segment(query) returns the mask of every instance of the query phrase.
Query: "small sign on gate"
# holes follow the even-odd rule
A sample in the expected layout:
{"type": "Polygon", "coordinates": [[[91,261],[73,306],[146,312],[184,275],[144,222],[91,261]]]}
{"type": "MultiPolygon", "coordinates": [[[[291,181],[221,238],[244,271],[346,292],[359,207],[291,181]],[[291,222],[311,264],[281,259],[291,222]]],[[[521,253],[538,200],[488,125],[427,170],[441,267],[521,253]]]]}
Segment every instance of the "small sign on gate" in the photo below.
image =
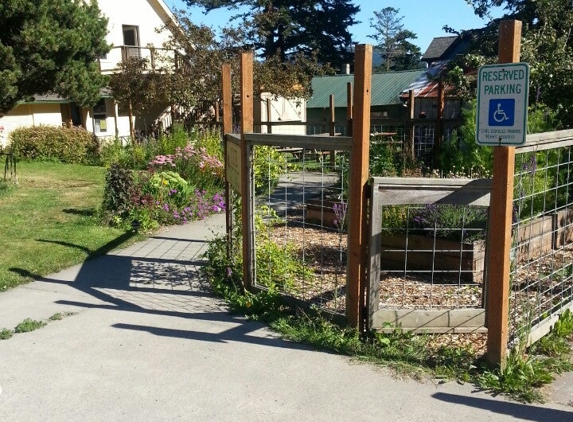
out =
{"type": "Polygon", "coordinates": [[[237,192],[240,196],[241,192],[241,147],[235,143],[227,139],[227,144],[225,161],[227,180],[230,184],[237,192]]]}

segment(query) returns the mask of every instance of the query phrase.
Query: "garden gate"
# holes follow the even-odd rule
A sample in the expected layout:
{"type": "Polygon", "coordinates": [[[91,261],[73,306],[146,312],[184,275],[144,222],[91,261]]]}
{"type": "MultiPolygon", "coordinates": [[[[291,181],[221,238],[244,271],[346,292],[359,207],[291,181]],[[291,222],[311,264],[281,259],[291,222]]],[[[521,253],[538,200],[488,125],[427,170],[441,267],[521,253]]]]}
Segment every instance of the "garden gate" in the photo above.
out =
{"type": "Polygon", "coordinates": [[[434,333],[476,333],[486,331],[483,287],[485,279],[485,261],[486,245],[484,239],[492,182],[487,179],[475,179],[383,178],[375,177],[371,181],[369,267],[368,312],[368,328],[375,330],[393,330],[397,327],[411,331],[434,333]]]}
{"type": "Polygon", "coordinates": [[[233,218],[232,208],[228,206],[227,233],[230,242],[240,236],[242,240],[243,281],[247,289],[275,289],[295,302],[318,306],[325,310],[345,316],[350,324],[357,327],[362,325],[365,299],[365,233],[364,222],[367,187],[370,121],[372,46],[364,45],[356,48],[353,137],[274,134],[254,134],[253,113],[253,53],[243,53],[241,57],[241,110],[240,135],[232,135],[230,66],[223,66],[223,130],[225,134],[227,198],[235,194],[240,195],[241,210],[239,218],[233,218]],[[240,231],[232,230],[240,224],[240,231]]]}

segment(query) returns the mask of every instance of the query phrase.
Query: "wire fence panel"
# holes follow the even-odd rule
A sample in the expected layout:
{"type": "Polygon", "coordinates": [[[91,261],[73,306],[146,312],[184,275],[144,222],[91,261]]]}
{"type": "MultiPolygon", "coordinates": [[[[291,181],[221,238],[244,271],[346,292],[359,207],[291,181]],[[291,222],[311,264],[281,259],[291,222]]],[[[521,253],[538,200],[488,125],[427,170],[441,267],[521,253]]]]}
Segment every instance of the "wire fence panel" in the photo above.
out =
{"type": "Polygon", "coordinates": [[[511,260],[510,325],[510,345],[535,341],[548,332],[550,326],[561,312],[573,304],[573,154],[572,148],[573,138],[552,144],[540,144],[535,147],[517,148],[516,153],[513,212],[511,260]]]}
{"type": "MultiPolygon", "coordinates": [[[[255,232],[254,275],[253,286],[264,289],[275,289],[283,295],[330,312],[345,314],[347,242],[346,219],[349,151],[335,151],[334,146],[339,138],[333,136],[331,144],[324,146],[321,141],[308,141],[311,137],[288,137],[283,134],[257,138],[259,142],[248,139],[254,147],[253,183],[255,192],[255,232]]],[[[349,138],[345,138],[343,149],[349,149],[349,138]]]]}
{"type": "Polygon", "coordinates": [[[380,328],[385,323],[437,332],[470,332],[484,326],[484,314],[483,310],[484,298],[486,235],[491,180],[373,178],[372,223],[370,254],[370,316],[372,320],[371,328],[380,328]],[[451,310],[465,310],[464,315],[447,312],[451,310]]]}

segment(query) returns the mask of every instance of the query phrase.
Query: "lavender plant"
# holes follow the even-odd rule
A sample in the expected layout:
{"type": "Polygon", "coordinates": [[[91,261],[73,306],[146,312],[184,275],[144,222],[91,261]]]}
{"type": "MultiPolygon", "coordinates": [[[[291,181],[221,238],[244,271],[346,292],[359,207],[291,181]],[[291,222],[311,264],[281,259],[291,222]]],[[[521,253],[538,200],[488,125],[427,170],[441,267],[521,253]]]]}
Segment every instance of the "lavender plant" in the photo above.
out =
{"type": "Polygon", "coordinates": [[[487,217],[487,208],[483,207],[463,206],[448,204],[431,204],[417,210],[414,214],[411,222],[413,227],[423,234],[436,237],[459,241],[469,241],[478,239],[483,237],[486,225],[487,217]]]}

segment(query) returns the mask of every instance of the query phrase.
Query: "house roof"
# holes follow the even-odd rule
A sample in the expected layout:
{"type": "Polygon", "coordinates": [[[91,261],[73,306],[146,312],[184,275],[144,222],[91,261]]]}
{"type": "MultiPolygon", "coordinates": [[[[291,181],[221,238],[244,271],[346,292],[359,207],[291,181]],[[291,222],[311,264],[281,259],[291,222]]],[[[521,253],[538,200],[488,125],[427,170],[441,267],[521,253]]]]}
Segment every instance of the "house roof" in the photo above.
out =
{"type": "MultiPolygon", "coordinates": [[[[420,76],[424,73],[424,70],[414,70],[410,71],[378,73],[372,75],[372,93],[371,106],[396,105],[401,104],[400,97],[400,93],[420,76]]],[[[330,105],[330,95],[334,95],[335,103],[340,107],[346,107],[347,103],[347,86],[348,82],[354,83],[354,75],[337,75],[333,76],[314,77],[312,81],[312,88],[313,94],[307,103],[307,108],[328,108],[330,105]]]]}
{"type": "MultiPolygon", "coordinates": [[[[47,93],[49,94],[35,95],[34,94],[33,101],[20,101],[19,104],[65,104],[70,103],[73,101],[66,99],[55,93],[47,93]]],[[[113,98],[111,89],[109,87],[105,87],[100,89],[100,94],[101,98],[113,98]]]]}
{"type": "Polygon", "coordinates": [[[173,14],[171,10],[163,0],[153,0],[155,3],[159,8],[161,12],[160,15],[164,15],[162,17],[162,21],[167,22],[167,20],[171,20],[173,23],[177,23],[177,20],[173,14]]]}
{"type": "Polygon", "coordinates": [[[61,97],[57,94],[53,94],[34,95],[33,101],[20,101],[19,104],[30,104],[34,103],[43,104],[59,104],[57,103],[63,104],[70,103],[70,101],[61,97]]]}
{"type": "Polygon", "coordinates": [[[429,46],[424,54],[420,60],[431,62],[438,60],[442,60],[450,48],[451,48],[458,38],[458,36],[449,36],[445,37],[437,37],[432,40],[429,46]]]}
{"type": "Polygon", "coordinates": [[[443,61],[439,62],[436,62],[424,72],[420,74],[416,80],[402,90],[400,94],[401,99],[408,98],[410,89],[414,91],[414,96],[419,98],[436,97],[438,96],[438,83],[435,78],[445,67],[447,65],[447,61],[443,61]]]}

